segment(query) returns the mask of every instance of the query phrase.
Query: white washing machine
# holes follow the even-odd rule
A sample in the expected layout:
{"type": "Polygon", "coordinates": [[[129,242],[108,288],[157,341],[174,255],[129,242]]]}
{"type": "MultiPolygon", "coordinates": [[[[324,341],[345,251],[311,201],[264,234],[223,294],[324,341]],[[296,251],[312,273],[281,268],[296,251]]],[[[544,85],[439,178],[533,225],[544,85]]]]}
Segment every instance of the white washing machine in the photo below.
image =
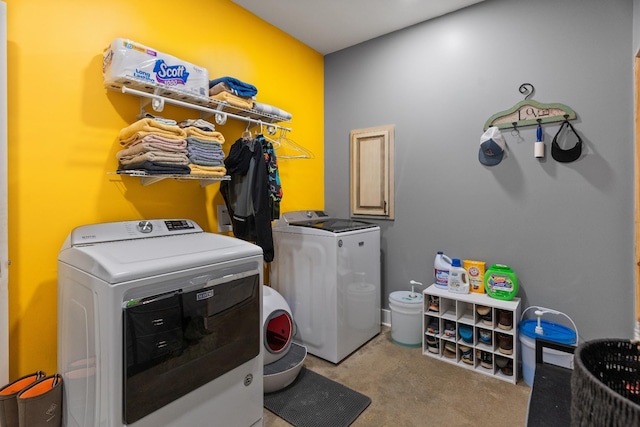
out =
{"type": "Polygon", "coordinates": [[[102,427],[129,426],[142,427],[261,426],[263,413],[263,353],[262,308],[263,254],[258,246],[231,237],[207,233],[189,219],[116,222],[84,226],[74,229],[64,243],[58,258],[58,369],[64,379],[64,406],[63,425],[70,427],[102,427]]]}
{"type": "Polygon", "coordinates": [[[293,340],[306,347],[309,353],[334,363],[338,363],[380,332],[381,289],[380,284],[381,267],[380,246],[380,229],[377,225],[355,220],[332,218],[322,211],[296,211],[283,214],[272,226],[275,254],[271,269],[271,286],[281,294],[290,306],[298,330],[293,340]]]}

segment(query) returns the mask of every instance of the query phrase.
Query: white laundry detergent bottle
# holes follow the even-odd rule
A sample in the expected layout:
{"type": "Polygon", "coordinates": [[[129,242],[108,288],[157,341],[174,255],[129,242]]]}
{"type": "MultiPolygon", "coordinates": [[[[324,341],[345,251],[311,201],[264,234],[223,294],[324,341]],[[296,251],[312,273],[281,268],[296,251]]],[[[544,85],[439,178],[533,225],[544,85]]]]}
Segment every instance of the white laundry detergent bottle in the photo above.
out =
{"type": "Polygon", "coordinates": [[[448,277],[448,291],[455,293],[465,294],[469,293],[469,280],[467,271],[461,266],[461,260],[457,258],[453,258],[452,260],[450,269],[448,277]]]}
{"type": "Polygon", "coordinates": [[[438,251],[434,262],[434,284],[439,288],[444,289],[448,289],[448,278],[452,260],[441,251],[438,251]]]}

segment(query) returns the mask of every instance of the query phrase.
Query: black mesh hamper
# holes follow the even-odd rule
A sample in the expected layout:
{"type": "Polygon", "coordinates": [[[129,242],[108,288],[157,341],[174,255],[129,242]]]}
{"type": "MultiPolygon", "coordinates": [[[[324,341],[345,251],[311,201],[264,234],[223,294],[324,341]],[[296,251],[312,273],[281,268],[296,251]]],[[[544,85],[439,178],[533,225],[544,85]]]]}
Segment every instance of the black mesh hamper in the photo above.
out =
{"type": "Polygon", "coordinates": [[[635,426],[640,426],[640,343],[622,339],[601,339],[585,342],[577,347],[574,357],[574,366],[571,382],[572,397],[571,408],[572,426],[618,426],[622,427],[635,426]]]}

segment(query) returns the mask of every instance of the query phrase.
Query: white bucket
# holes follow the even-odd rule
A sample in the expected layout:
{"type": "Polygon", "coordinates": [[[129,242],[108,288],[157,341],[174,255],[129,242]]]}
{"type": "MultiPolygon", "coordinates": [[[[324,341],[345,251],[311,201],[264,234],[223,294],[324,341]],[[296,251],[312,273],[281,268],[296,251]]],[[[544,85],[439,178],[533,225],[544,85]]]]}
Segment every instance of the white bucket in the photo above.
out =
{"type": "MultiPolygon", "coordinates": [[[[577,345],[578,339],[578,332],[575,324],[570,317],[563,313],[553,310],[541,307],[531,306],[522,313],[519,329],[519,339],[521,344],[521,348],[523,375],[524,380],[527,385],[532,386],[535,374],[536,359],[535,344],[536,338],[542,338],[551,341],[569,345],[577,345]],[[540,319],[545,314],[552,314],[564,316],[568,319],[573,326],[573,330],[563,325],[540,319]],[[526,312],[531,309],[535,309],[536,319],[523,320],[526,312]],[[536,329],[537,325],[542,329],[536,329]]],[[[573,354],[555,350],[548,348],[543,348],[543,362],[568,368],[573,368],[573,354]]]]}
{"type": "Polygon", "coordinates": [[[420,347],[422,344],[422,325],[423,295],[415,292],[407,291],[398,291],[390,293],[389,302],[391,313],[391,336],[394,343],[404,346],[411,347],[420,347]]]}

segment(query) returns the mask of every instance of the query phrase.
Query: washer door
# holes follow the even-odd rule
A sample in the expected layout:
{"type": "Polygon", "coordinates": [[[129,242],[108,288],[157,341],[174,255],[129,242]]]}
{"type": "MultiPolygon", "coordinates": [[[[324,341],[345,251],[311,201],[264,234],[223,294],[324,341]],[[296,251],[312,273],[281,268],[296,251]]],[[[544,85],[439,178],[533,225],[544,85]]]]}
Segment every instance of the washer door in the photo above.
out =
{"type": "Polygon", "coordinates": [[[124,423],[129,425],[243,364],[259,356],[260,350],[260,276],[250,271],[249,275],[240,274],[232,275],[229,281],[185,292],[180,289],[163,294],[127,301],[123,310],[124,334],[123,338],[124,358],[124,423]]]}

